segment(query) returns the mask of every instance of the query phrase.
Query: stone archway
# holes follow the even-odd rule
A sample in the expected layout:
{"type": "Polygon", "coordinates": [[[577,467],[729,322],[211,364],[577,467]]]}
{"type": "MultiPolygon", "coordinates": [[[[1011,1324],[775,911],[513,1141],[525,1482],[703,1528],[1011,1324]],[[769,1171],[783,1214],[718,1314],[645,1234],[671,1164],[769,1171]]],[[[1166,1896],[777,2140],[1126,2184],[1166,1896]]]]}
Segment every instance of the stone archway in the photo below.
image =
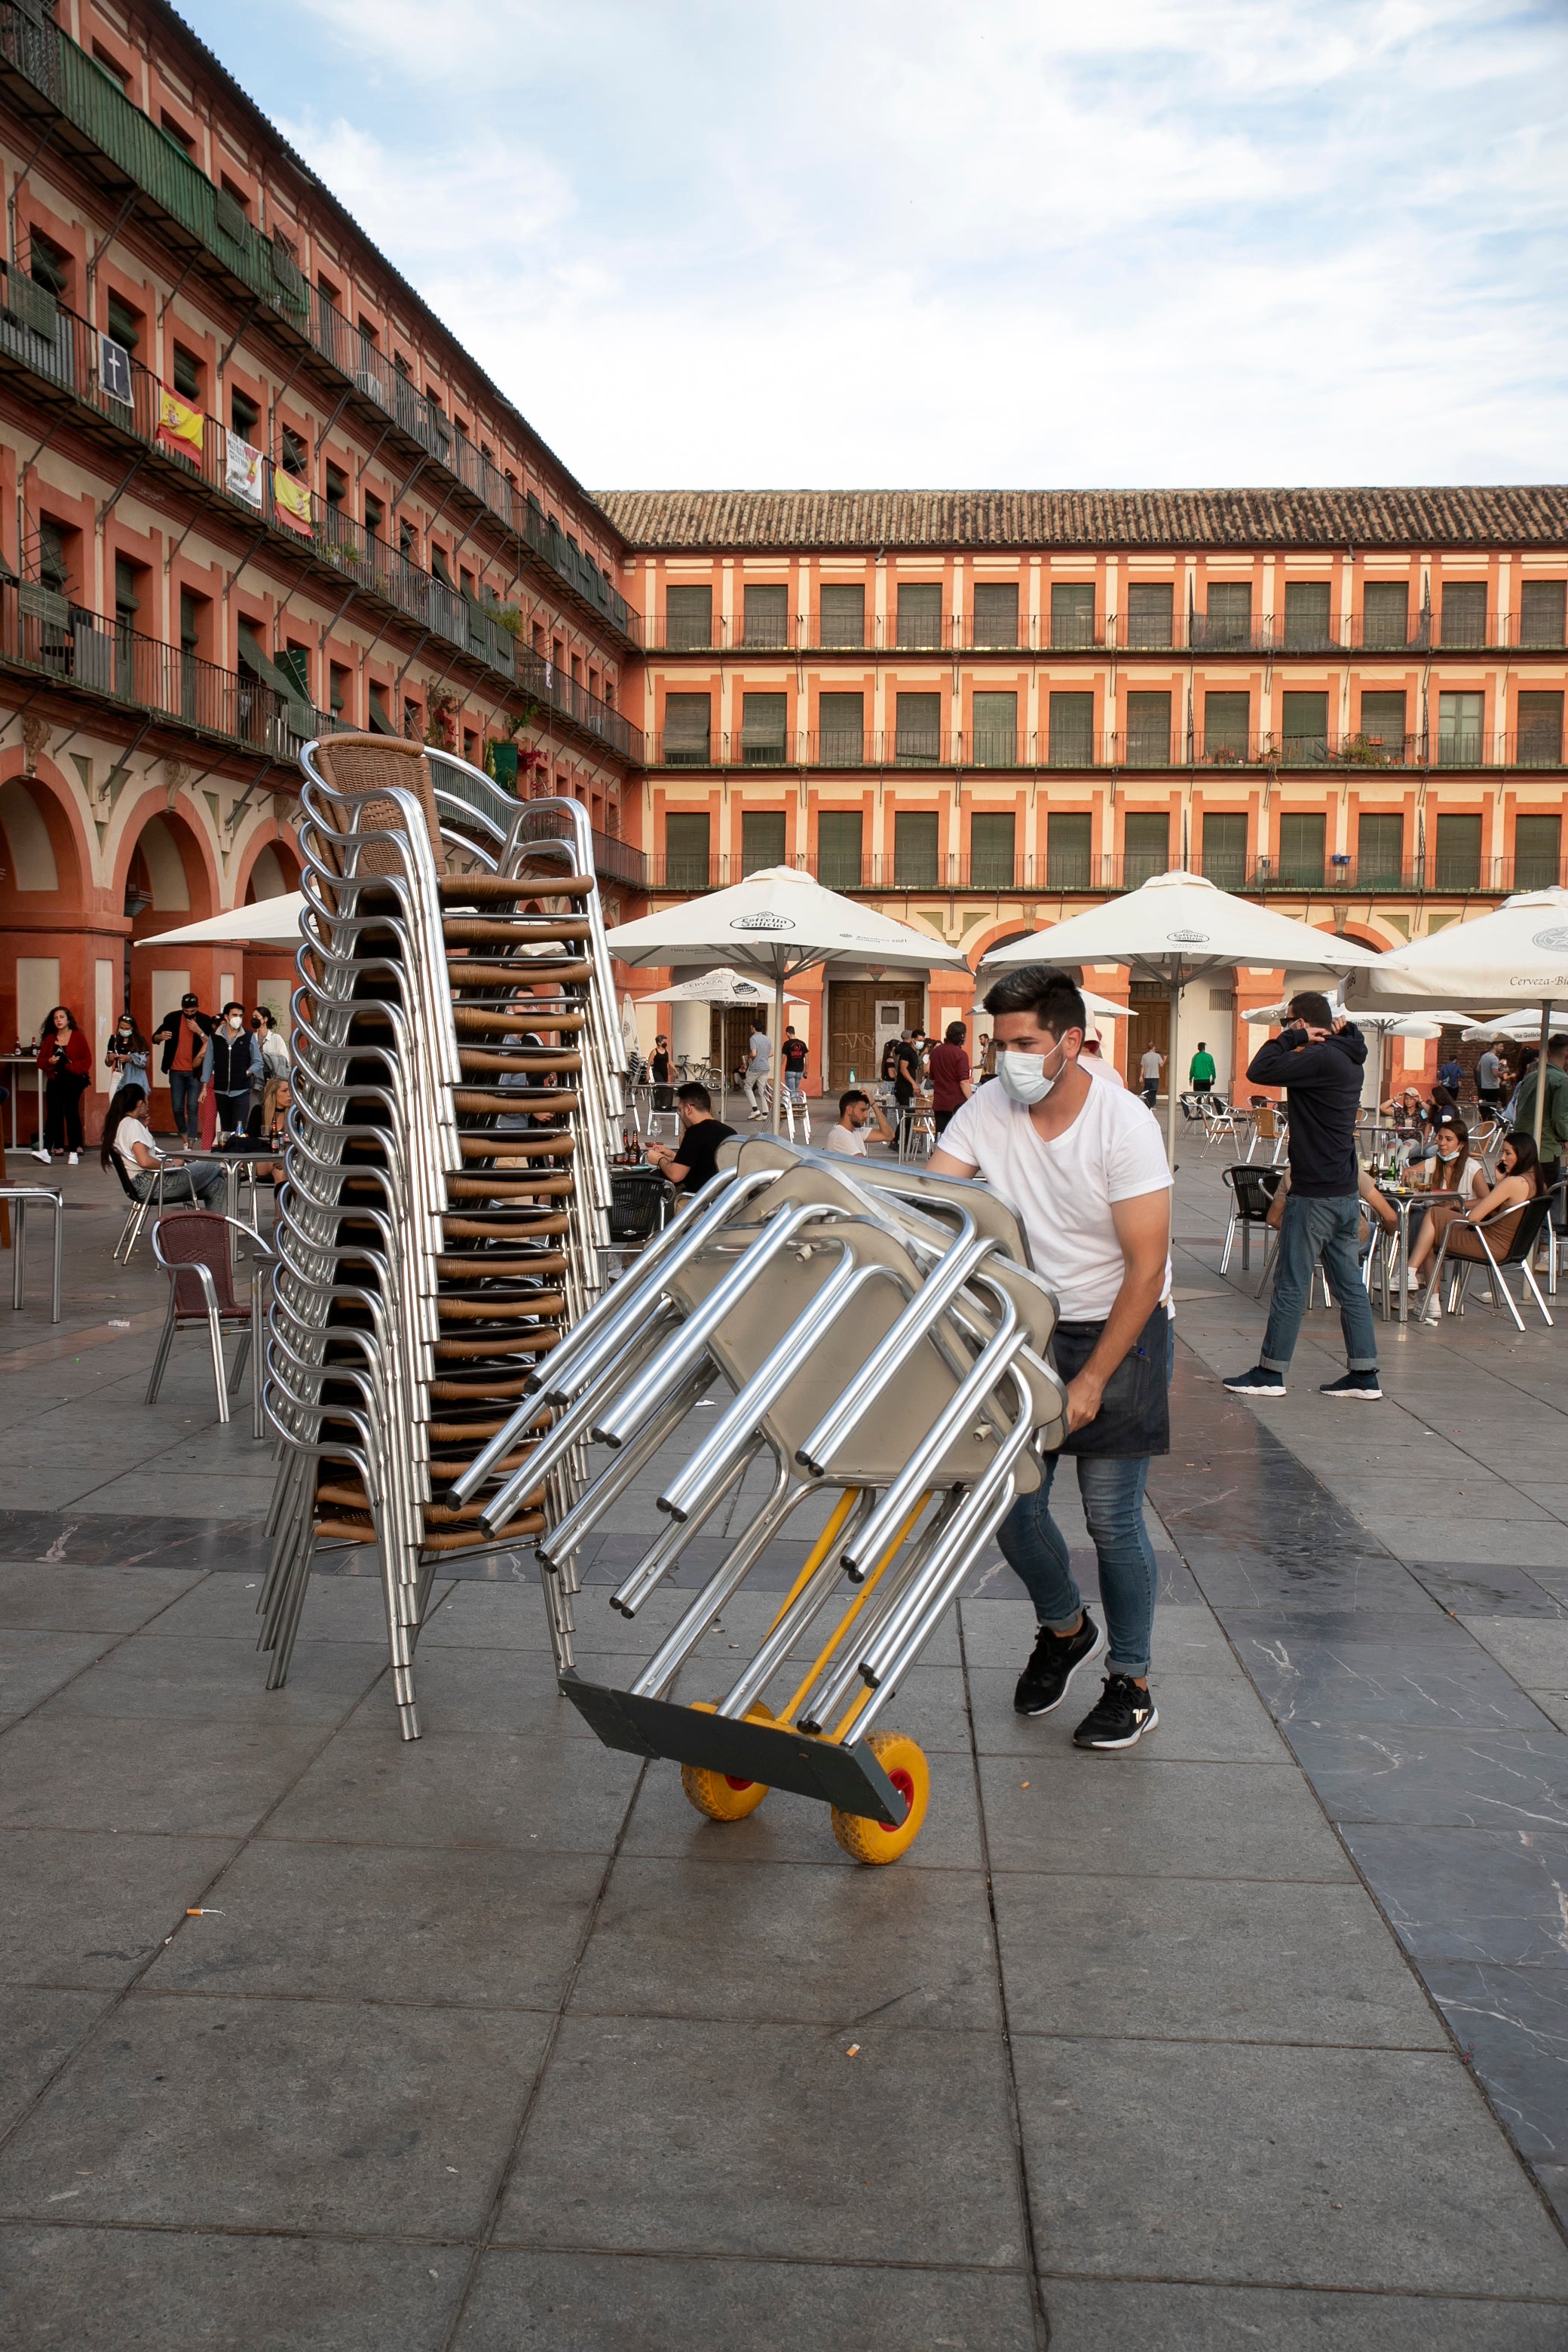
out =
{"type": "MultiPolygon", "coordinates": [[[[45,774],[13,773],[0,783],[0,1041],[5,1050],[34,1048],[43,1019],[56,1003],[67,1003],[93,1044],[97,1088],[111,1007],[113,964],[103,961],[113,943],[96,934],[89,862],[68,795],[45,774]]],[[[35,1123],[33,1087],[25,1068],[15,1072],[16,1132],[20,1142],[35,1123]]],[[[94,1094],[89,1091],[82,1105],[89,1136],[96,1131],[94,1094]]]]}
{"type": "MultiPolygon", "coordinates": [[[[133,812],[121,845],[119,886],[126,921],[124,997],[144,1035],[151,1037],[163,1017],[177,1008],[186,988],[199,994],[204,1011],[211,1011],[217,981],[217,954],[205,947],[174,946],[163,955],[142,945],[163,933],[205,919],[216,911],[218,896],[215,873],[205,843],[185,814],[151,795],[141,810],[133,812]]],[[[154,1109],[161,1117],[167,1105],[158,1103],[160,1054],[155,1049],[149,1064],[154,1109]]]]}

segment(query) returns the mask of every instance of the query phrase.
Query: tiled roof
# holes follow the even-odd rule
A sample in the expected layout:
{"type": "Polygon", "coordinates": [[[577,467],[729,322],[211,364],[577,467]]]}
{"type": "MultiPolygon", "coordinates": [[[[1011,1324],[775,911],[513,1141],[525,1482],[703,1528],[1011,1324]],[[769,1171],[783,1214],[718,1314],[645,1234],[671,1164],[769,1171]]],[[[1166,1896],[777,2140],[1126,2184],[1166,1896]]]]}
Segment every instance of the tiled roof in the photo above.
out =
{"type": "Polygon", "coordinates": [[[1016,547],[1328,548],[1568,545],[1568,485],[1472,487],[1034,491],[620,491],[597,493],[598,503],[632,547],[654,550],[830,549],[1016,547]]]}

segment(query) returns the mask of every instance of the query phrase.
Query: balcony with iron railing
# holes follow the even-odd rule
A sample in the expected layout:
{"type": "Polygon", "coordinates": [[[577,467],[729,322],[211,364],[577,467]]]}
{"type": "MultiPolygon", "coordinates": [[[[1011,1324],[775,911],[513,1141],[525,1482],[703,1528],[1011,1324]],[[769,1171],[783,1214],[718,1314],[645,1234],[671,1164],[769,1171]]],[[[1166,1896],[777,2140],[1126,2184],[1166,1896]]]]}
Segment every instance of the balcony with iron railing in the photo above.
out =
{"type": "MultiPolygon", "coordinates": [[[[231,444],[250,457],[256,455],[215,417],[201,415],[199,444],[159,438],[161,383],[145,366],[121,352],[120,362],[130,399],[106,387],[101,375],[103,340],[75,314],[55,302],[32,308],[32,324],[0,308],[0,361],[10,359],[46,379],[120,432],[151,448],[234,512],[267,522],[293,550],[310,542],[320,559],[409,621],[495,672],[510,687],[574,725],[625,761],[639,762],[643,756],[642,732],[611,706],[546,658],[519,646],[513,632],[521,624],[516,611],[473,596],[415,565],[409,558],[357,525],[346,510],[312,493],[309,498],[310,521],[281,507],[276,490],[281,469],[264,456],[252,476],[230,464],[231,444]]],[[[1,302],[22,299],[6,272],[1,302]]]]}
{"type": "MultiPolygon", "coordinates": [[[[1194,857],[1193,868],[1223,888],[1247,896],[1321,897],[1502,897],[1513,890],[1561,887],[1568,877],[1568,860],[1547,857],[1481,858],[1465,853],[1439,850],[1419,858],[1259,856],[1229,853],[1194,857]]],[[[1035,856],[954,855],[912,850],[849,858],[838,854],[798,856],[789,862],[829,887],[845,893],[933,892],[977,895],[1115,895],[1133,889],[1170,866],[1170,856],[1138,851],[1098,855],[1074,848],[1035,856]]],[[[755,869],[758,861],[724,854],[707,856],[673,851],[642,856],[642,887],[656,893],[697,893],[728,887],[755,869]]]]}
{"type": "Polygon", "coordinates": [[[1307,622],[1292,615],[1264,615],[1244,621],[1172,610],[1165,614],[1020,614],[1010,625],[952,614],[910,621],[868,612],[859,620],[814,611],[774,615],[697,618],[665,614],[645,617],[637,625],[647,651],[666,654],[873,653],[1068,654],[1112,651],[1135,655],[1168,652],[1222,658],[1256,655],[1327,658],[1357,652],[1426,656],[1456,651],[1565,651],[1563,624],[1507,612],[1454,617],[1424,610],[1395,616],[1357,612],[1307,622]]]}
{"type": "Polygon", "coordinates": [[[261,235],[228,191],[216,189],[196,163],[133,102],[116,79],[55,24],[13,0],[0,0],[0,68],[9,68],[48,103],[79,140],[134,184],[143,215],[160,211],[199,243],[219,269],[267,304],[276,318],[310,345],[342,380],[371,402],[455,481],[479,500],[596,618],[632,643],[631,614],[605,572],[497,468],[484,452],[305,278],[284,242],[261,235]]]}
{"type": "Polygon", "coordinates": [[[162,720],[235,748],[263,754],[291,767],[304,740],[336,730],[334,716],[315,709],[307,697],[290,698],[245,670],[230,671],[189,651],[122,628],[79,607],[41,583],[0,583],[0,665],[120,706],[132,714],[162,720]]]}
{"type": "Polygon", "coordinates": [[[1564,767],[1563,730],[1542,725],[1502,734],[1460,727],[1421,734],[1259,733],[1225,729],[1184,736],[1169,728],[1145,724],[1118,730],[957,730],[909,728],[876,731],[847,730],[713,732],[705,737],[668,731],[650,738],[651,765],[670,768],[806,769],[838,772],[858,769],[998,770],[1289,770],[1378,771],[1394,769],[1557,770],[1564,767]]]}

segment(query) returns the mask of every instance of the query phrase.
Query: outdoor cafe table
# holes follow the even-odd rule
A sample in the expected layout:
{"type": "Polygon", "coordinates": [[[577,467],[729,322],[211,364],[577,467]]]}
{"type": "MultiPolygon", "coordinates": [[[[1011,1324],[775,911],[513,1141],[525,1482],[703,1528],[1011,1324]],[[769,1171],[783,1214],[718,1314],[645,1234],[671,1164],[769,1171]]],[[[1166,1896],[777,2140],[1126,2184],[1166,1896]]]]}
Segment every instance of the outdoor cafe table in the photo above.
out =
{"type": "MultiPolygon", "coordinates": [[[[1398,1219],[1399,1239],[1396,1272],[1399,1323],[1405,1325],[1408,1321],[1409,1227],[1412,1211],[1419,1207],[1429,1207],[1442,1202],[1458,1203],[1462,1196],[1450,1192],[1419,1190],[1405,1185],[1374,1181],[1382,1196],[1394,1211],[1398,1219]]],[[[1385,1320],[1390,1314],[1386,1255],[1383,1286],[1383,1313],[1385,1320]]]]}
{"type": "Polygon", "coordinates": [[[14,1078],[0,1082],[8,1084],[11,1097],[10,1144],[15,1150],[18,1146],[18,1109],[23,1079],[30,1072],[34,1079],[37,1094],[37,1139],[41,1143],[45,1129],[45,1075],[34,1052],[26,1051],[13,1055],[0,1055],[0,1067],[16,1074],[14,1078]]]}

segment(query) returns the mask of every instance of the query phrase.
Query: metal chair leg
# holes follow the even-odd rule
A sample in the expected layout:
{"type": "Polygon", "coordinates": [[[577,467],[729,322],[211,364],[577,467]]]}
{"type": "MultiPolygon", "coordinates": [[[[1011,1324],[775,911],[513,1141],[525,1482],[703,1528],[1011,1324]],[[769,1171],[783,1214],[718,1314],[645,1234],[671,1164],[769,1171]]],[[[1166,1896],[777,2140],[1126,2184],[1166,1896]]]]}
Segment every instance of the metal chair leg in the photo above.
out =
{"type": "Polygon", "coordinates": [[[63,1202],[56,1200],[53,1209],[53,1242],[52,1323],[57,1324],[61,1320],[62,1285],[63,1202]]]}
{"type": "MultiPolygon", "coordinates": [[[[1219,1272],[1222,1278],[1226,1273],[1239,1220],[1234,1215],[1229,1220],[1223,1247],[1219,1272]]],[[[1244,1236],[1243,1246],[1243,1266],[1247,1265],[1246,1241],[1244,1236]]]]}
{"type": "Polygon", "coordinates": [[[164,1326],[160,1339],[148,1389],[144,1402],[150,1406],[156,1402],[168,1359],[175,1327],[174,1318],[174,1299],[171,1289],[171,1298],[164,1326]]]}
{"type": "Polygon", "coordinates": [[[209,1336],[212,1352],[219,1423],[226,1423],[230,1420],[222,1344],[221,1323],[215,1308],[208,1313],[209,1336]]]}

